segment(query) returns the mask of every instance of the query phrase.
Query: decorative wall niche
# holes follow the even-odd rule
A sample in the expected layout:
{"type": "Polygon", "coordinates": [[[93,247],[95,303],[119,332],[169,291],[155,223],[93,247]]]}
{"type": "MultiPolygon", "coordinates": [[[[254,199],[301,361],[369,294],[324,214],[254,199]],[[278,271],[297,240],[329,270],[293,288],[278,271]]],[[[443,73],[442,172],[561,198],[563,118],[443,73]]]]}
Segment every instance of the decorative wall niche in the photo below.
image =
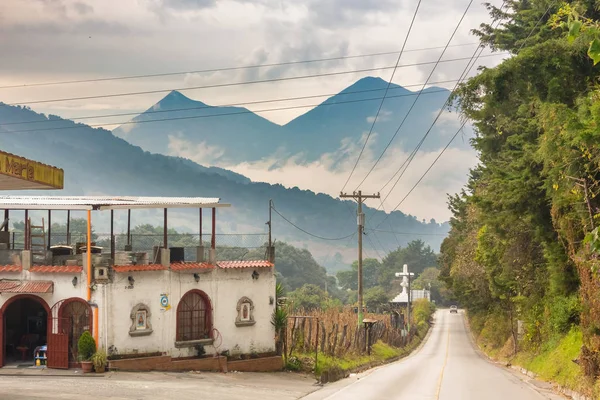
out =
{"type": "Polygon", "coordinates": [[[132,310],[130,316],[132,323],[129,332],[129,336],[146,336],[151,334],[153,330],[150,321],[151,315],[150,308],[146,305],[142,303],[138,303],[132,310]]]}
{"type": "Polygon", "coordinates": [[[247,297],[242,297],[237,304],[237,315],[235,324],[239,327],[244,326],[250,326],[255,324],[255,321],[253,313],[254,307],[252,300],[247,297]]]}

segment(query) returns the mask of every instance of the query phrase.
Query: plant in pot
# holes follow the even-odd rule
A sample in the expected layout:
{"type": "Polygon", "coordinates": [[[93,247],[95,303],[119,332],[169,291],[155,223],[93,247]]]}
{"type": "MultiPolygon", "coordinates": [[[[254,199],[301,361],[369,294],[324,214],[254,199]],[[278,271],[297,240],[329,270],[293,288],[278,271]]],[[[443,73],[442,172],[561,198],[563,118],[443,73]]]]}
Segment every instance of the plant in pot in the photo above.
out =
{"type": "Polygon", "coordinates": [[[93,363],[94,368],[97,373],[104,373],[106,368],[107,362],[107,356],[106,352],[102,349],[101,349],[97,351],[97,352],[93,354],[91,358],[91,362],[93,363]]]}
{"type": "Polygon", "coordinates": [[[93,365],[91,359],[96,351],[96,344],[94,339],[89,331],[85,331],[79,339],[78,344],[78,356],[81,363],[82,369],[84,373],[88,373],[92,371],[92,367],[93,365]]]}

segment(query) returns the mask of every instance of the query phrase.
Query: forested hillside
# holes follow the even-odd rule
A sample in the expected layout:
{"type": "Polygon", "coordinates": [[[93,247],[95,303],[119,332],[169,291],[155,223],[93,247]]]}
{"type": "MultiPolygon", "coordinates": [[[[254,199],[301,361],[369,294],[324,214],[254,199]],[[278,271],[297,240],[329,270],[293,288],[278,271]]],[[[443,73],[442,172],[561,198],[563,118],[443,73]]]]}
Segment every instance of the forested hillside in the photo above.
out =
{"type": "Polygon", "coordinates": [[[472,144],[479,153],[480,165],[471,172],[469,182],[461,193],[450,198],[449,203],[453,215],[450,235],[443,243],[441,253],[442,276],[459,300],[469,311],[473,328],[483,344],[511,358],[520,353],[543,356],[562,348],[556,345],[565,337],[574,338],[575,360],[581,367],[568,360],[549,367],[563,372],[548,372],[549,378],[563,377],[563,383],[577,385],[583,382],[564,376],[582,373],[595,381],[600,371],[600,283],[598,275],[598,226],[600,222],[600,96],[599,76],[600,44],[597,31],[600,1],[558,2],[547,0],[507,1],[504,10],[489,6],[492,15],[503,24],[482,25],[476,33],[484,44],[493,49],[511,52],[514,56],[494,68],[486,69],[463,85],[455,98],[464,115],[473,121],[477,135],[472,144]]]}

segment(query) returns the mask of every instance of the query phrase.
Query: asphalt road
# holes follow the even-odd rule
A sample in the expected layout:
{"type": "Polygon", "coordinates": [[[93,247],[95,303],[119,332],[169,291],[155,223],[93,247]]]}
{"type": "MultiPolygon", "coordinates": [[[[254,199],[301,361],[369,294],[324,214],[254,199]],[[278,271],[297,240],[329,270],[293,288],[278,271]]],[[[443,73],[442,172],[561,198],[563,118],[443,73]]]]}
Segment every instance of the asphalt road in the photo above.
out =
{"type": "Polygon", "coordinates": [[[165,373],[158,372],[142,373],[118,372],[96,377],[86,376],[50,375],[46,376],[32,375],[10,376],[0,374],[0,400],[37,400],[41,399],[64,400],[173,400],[293,400],[317,389],[314,378],[298,374],[285,372],[277,373],[165,373]]]}
{"type": "Polygon", "coordinates": [[[467,331],[462,313],[450,314],[448,310],[439,310],[435,316],[435,323],[430,335],[422,348],[407,358],[346,380],[338,381],[305,397],[304,400],[315,400],[319,399],[338,400],[404,399],[412,400],[524,400],[563,399],[546,389],[542,384],[525,380],[519,374],[490,362],[476,352],[467,331]]]}

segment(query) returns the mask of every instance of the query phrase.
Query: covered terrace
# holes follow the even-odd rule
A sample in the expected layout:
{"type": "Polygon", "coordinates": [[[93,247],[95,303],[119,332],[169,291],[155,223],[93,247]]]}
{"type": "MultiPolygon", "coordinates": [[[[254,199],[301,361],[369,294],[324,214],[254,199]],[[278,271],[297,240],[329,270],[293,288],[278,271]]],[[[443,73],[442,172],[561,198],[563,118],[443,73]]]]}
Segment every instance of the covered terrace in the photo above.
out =
{"type": "MultiPolygon", "coordinates": [[[[24,269],[56,271],[62,268],[74,272],[86,265],[112,267],[115,272],[166,268],[181,269],[210,267],[221,261],[223,267],[234,266],[254,249],[266,246],[266,234],[230,235],[216,233],[216,209],[231,206],[220,202],[220,198],[182,197],[78,196],[0,196],[0,210],[4,208],[4,221],[0,235],[0,271],[13,272],[24,269]],[[161,209],[163,215],[162,234],[137,235],[132,232],[132,212],[135,219],[135,211],[142,209],[161,209]],[[169,231],[169,209],[198,209],[198,233],[174,233],[169,231]],[[92,211],[96,216],[98,211],[110,214],[110,232],[105,234],[92,232],[92,211]],[[71,212],[87,212],[87,232],[72,232],[71,219],[71,212]],[[126,232],[115,232],[115,212],[127,212],[126,232]],[[22,230],[9,232],[9,218],[23,218],[26,222],[22,230]],[[206,208],[210,209],[211,230],[206,235],[203,231],[203,219],[206,208]],[[53,222],[66,223],[66,231],[52,233],[53,222]],[[225,243],[222,254],[217,255],[217,235],[225,243]],[[56,216],[60,209],[62,215],[60,219],[56,216]],[[30,218],[34,211],[37,217],[30,218]]],[[[264,251],[256,251],[261,257],[254,257],[255,261],[266,259],[264,251]]],[[[251,254],[246,260],[253,259],[251,254]]]]}

